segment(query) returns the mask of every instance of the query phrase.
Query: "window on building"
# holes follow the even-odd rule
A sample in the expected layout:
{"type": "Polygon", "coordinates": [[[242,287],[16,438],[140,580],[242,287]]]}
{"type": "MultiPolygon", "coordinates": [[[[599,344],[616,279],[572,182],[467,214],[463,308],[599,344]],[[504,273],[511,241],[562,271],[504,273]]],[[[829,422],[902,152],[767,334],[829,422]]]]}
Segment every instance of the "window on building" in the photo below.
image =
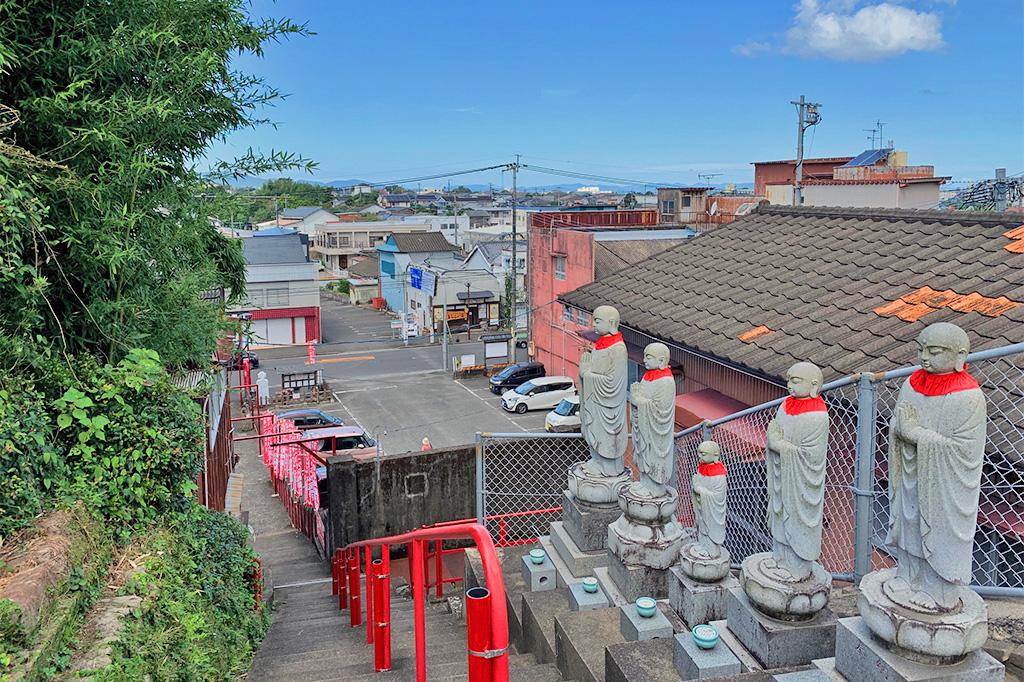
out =
{"type": "Polygon", "coordinates": [[[577,312],[577,320],[580,325],[590,325],[590,314],[582,310],[577,312]]]}
{"type": "Polygon", "coordinates": [[[681,198],[681,205],[683,208],[687,208],[691,207],[691,203],[692,197],[687,195],[681,198]]]}
{"type": "Polygon", "coordinates": [[[556,256],[554,259],[554,273],[555,279],[562,280],[566,280],[566,275],[565,271],[566,265],[566,258],[563,256],[556,256]]]}
{"type": "Polygon", "coordinates": [[[568,306],[564,306],[563,313],[563,320],[570,322],[574,322],[575,320],[574,313],[574,309],[568,306]]]}
{"type": "Polygon", "coordinates": [[[341,246],[347,247],[351,245],[351,235],[341,235],[340,240],[341,246]]]}
{"type": "Polygon", "coordinates": [[[266,306],[285,305],[289,305],[289,290],[286,288],[270,288],[266,289],[266,306]]]}
{"type": "Polygon", "coordinates": [[[662,213],[670,214],[675,212],[675,200],[664,200],[661,202],[662,206],[662,213]]]}

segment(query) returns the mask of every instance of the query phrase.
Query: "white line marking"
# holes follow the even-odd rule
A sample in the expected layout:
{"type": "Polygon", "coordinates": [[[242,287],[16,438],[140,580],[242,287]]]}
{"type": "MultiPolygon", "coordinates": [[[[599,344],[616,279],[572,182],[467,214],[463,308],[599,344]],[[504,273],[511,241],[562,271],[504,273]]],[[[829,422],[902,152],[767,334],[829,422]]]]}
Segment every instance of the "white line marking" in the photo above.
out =
{"type": "MultiPolygon", "coordinates": [[[[460,381],[455,379],[455,383],[462,387],[469,393],[489,406],[493,409],[493,405],[483,398],[478,395],[472,390],[460,381]]],[[[499,414],[521,431],[526,431],[526,429],[508,416],[503,409],[499,407],[497,410],[499,414]]]]}

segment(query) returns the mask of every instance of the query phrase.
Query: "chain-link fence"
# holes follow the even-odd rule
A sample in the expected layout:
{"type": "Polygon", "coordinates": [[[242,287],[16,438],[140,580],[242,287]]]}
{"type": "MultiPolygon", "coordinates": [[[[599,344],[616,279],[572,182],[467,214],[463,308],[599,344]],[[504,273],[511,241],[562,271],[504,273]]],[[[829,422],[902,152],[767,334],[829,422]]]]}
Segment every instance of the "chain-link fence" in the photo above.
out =
{"type": "MultiPolygon", "coordinates": [[[[888,524],[888,426],[901,384],[917,367],[908,367],[881,374],[861,374],[826,384],[822,393],[828,407],[831,424],[827,455],[821,563],[839,579],[853,579],[893,563],[892,552],[884,545],[888,524]]],[[[987,399],[988,429],[974,551],[973,584],[980,593],[1024,596],[1024,343],[969,355],[970,371],[978,381],[987,399]]],[[[546,533],[549,521],[559,518],[558,512],[528,514],[524,512],[561,507],[568,465],[587,458],[587,446],[577,434],[487,434],[480,437],[478,509],[482,516],[519,515],[487,522],[496,538],[530,539],[546,533]]],[[[729,479],[726,544],[736,565],[751,554],[770,550],[771,538],[767,523],[765,445],[768,423],[775,417],[781,398],[683,431],[676,436],[677,465],[675,474],[679,496],[678,518],[685,526],[694,524],[689,484],[697,464],[697,446],[707,438],[720,444],[729,479]]]]}
{"type": "Polygon", "coordinates": [[[589,457],[589,451],[580,434],[510,434],[480,434],[477,473],[478,517],[482,518],[498,544],[502,545],[531,540],[548,533],[551,521],[559,520],[568,467],[589,457]]]}

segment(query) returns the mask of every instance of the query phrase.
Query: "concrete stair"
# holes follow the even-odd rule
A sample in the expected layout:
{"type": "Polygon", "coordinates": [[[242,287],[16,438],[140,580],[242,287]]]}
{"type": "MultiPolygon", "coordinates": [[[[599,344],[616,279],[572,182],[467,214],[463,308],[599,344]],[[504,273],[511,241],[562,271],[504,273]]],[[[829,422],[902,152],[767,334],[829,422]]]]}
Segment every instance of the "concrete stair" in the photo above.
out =
{"type": "MultiPolygon", "coordinates": [[[[391,600],[392,644],[392,671],[377,674],[373,668],[373,646],[366,643],[366,626],[350,627],[348,611],[338,611],[336,598],[330,594],[330,583],[279,587],[275,592],[276,607],[273,627],[264,641],[247,677],[250,682],[292,681],[313,682],[341,681],[358,682],[381,680],[415,681],[413,602],[402,594],[408,594],[408,588],[393,592],[391,600]]],[[[426,613],[427,679],[449,682],[468,680],[466,628],[460,615],[453,614],[449,600],[428,602],[426,613]]],[[[562,678],[554,665],[539,664],[532,655],[514,653],[514,648],[509,657],[510,679],[516,682],[560,682],[562,678]]]]}

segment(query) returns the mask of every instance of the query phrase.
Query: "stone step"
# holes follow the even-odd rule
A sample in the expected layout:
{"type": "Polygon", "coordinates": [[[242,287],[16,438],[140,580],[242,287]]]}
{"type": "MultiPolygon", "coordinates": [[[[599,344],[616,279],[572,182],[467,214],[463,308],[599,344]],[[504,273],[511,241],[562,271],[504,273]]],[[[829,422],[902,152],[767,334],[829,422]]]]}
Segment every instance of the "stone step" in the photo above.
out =
{"type": "Polygon", "coordinates": [[[600,585],[614,606],[622,606],[629,603],[610,575],[609,570],[607,566],[594,568],[594,575],[598,580],[600,585]]]}
{"type": "Polygon", "coordinates": [[[625,641],[620,631],[620,609],[615,607],[577,612],[566,611],[555,616],[555,633],[556,665],[565,680],[577,680],[581,682],[603,682],[605,678],[605,650],[609,645],[621,643],[625,641]]]}
{"type": "Polygon", "coordinates": [[[522,638],[520,651],[533,653],[539,663],[552,663],[555,659],[555,616],[569,612],[568,589],[562,588],[541,592],[524,592],[521,597],[522,603],[522,638]]]}

